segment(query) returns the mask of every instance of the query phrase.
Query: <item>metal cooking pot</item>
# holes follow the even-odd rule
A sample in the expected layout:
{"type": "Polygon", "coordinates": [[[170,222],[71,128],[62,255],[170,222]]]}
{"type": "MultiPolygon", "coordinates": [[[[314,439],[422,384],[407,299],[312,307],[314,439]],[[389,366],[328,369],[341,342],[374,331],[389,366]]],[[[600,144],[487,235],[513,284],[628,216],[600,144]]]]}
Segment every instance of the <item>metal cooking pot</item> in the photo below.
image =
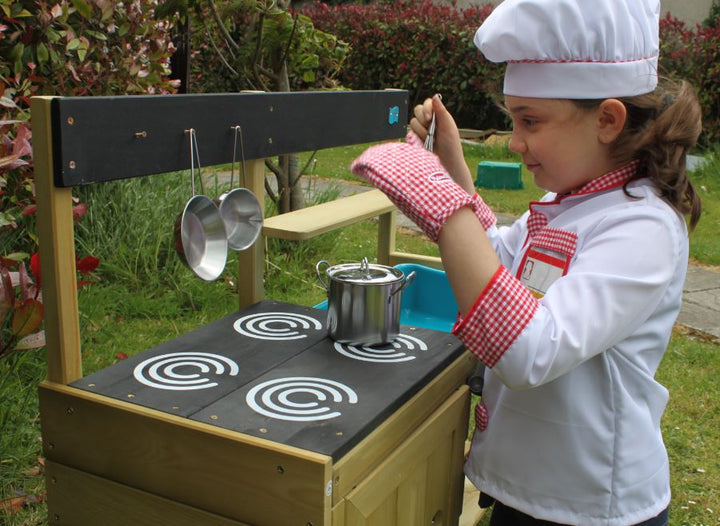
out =
{"type": "Polygon", "coordinates": [[[376,264],[369,264],[366,257],[360,263],[344,264],[332,266],[323,259],[316,264],[316,274],[328,293],[327,325],[329,337],[338,342],[368,345],[384,344],[393,341],[399,334],[399,326],[401,291],[414,280],[415,272],[411,272],[407,277],[397,268],[376,264]],[[322,267],[326,267],[324,273],[328,278],[329,284],[323,278],[322,267]]]}

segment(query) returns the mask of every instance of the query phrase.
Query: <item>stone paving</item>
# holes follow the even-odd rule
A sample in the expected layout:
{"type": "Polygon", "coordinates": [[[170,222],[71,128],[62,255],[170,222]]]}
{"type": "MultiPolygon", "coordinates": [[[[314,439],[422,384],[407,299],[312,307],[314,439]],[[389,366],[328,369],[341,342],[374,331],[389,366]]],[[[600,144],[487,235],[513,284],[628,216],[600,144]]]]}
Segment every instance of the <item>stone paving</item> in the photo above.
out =
{"type": "Polygon", "coordinates": [[[677,323],[714,341],[720,342],[720,272],[691,264],[688,271],[684,287],[683,304],[677,323]]]}

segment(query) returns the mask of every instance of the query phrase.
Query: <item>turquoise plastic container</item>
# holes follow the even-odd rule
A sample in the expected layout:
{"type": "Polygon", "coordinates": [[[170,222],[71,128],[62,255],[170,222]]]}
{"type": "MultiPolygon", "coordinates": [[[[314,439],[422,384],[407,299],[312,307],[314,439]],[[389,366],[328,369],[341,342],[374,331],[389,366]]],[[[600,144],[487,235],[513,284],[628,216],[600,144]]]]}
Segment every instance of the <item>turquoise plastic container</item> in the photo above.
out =
{"type": "Polygon", "coordinates": [[[524,186],[521,177],[521,163],[511,162],[481,161],[477,167],[475,186],[480,187],[494,189],[522,189],[524,186]]]}
{"type": "MultiPolygon", "coordinates": [[[[400,264],[395,266],[407,276],[411,272],[416,271],[416,278],[402,292],[400,308],[400,324],[426,328],[450,333],[457,317],[458,307],[444,271],[416,264],[400,264]]],[[[314,306],[320,309],[327,309],[327,300],[314,306]]]]}

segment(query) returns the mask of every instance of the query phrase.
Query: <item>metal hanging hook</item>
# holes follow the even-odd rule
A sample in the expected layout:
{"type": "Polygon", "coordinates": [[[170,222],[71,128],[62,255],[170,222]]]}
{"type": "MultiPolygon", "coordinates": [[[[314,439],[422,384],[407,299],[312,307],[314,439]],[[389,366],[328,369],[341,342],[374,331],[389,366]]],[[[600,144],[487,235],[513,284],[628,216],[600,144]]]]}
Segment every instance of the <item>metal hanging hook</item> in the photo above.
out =
{"type": "Polygon", "coordinates": [[[231,127],[234,131],[233,160],[232,159],[230,188],[232,189],[233,185],[233,181],[234,171],[236,160],[236,152],[237,148],[238,136],[240,137],[240,150],[242,170],[241,186],[246,188],[246,170],[244,148],[241,125],[236,125],[231,127]]]}
{"type": "Polygon", "coordinates": [[[195,187],[195,159],[197,159],[198,174],[200,182],[200,190],[204,195],[204,190],[201,171],[200,173],[201,166],[200,161],[198,144],[196,132],[194,128],[190,128],[184,131],[189,134],[190,140],[190,153],[191,175],[191,181],[192,195],[196,196],[195,187]]]}

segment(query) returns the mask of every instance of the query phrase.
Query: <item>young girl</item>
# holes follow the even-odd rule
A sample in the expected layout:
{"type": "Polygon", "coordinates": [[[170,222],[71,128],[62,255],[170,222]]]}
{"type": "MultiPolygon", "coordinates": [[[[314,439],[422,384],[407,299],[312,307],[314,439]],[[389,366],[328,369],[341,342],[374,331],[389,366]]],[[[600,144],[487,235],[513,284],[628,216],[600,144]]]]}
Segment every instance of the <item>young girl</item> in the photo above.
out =
{"type": "Polygon", "coordinates": [[[685,174],[685,157],[700,132],[700,112],[692,90],[686,83],[657,85],[659,3],[655,0],[504,0],[478,30],[474,42],[490,61],[508,61],[504,85],[505,105],[514,125],[510,145],[547,194],[510,227],[497,228],[494,216],[475,191],[453,119],[437,96],[416,108],[407,142],[372,146],[351,167],[381,189],[439,245],[441,257],[461,312],[453,331],[487,368],[482,401],[476,411],[476,428],[466,467],[467,476],[482,492],[481,505],[494,504],[490,525],[561,524],[592,526],[666,525],[670,491],[668,461],[659,426],[669,393],[653,379],[679,312],[688,256],[687,215],[692,229],[700,217],[700,202],[685,174]],[[433,113],[437,121],[433,155],[421,147],[433,113]]]}

